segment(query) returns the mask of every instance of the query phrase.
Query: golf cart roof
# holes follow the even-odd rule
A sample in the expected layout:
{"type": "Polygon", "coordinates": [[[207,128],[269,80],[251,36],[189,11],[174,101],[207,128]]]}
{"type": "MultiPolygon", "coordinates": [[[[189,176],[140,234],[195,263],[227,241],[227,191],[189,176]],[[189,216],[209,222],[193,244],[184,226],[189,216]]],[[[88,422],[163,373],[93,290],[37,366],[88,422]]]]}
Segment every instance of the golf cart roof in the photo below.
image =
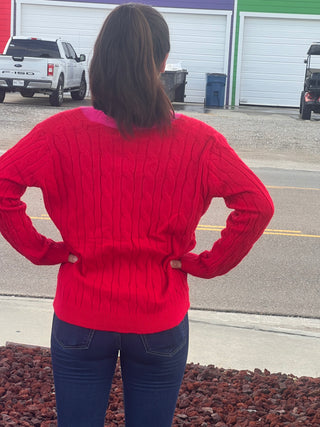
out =
{"type": "Polygon", "coordinates": [[[313,43],[309,48],[307,54],[310,55],[320,55],[320,43],[313,43]]]}

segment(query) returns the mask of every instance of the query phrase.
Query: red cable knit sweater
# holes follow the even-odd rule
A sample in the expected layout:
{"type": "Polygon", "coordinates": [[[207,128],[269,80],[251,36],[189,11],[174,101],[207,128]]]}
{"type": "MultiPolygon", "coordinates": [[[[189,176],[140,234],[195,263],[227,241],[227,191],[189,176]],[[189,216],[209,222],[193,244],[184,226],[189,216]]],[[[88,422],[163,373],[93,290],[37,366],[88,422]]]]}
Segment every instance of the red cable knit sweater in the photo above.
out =
{"type": "Polygon", "coordinates": [[[273,204],[264,186],[231,149],[222,135],[202,122],[183,116],[176,117],[168,134],[162,135],[155,129],[136,130],[135,137],[127,140],[122,138],[112,119],[108,119],[103,113],[90,107],[71,110],[56,115],[39,124],[15,146],[0,157],[0,231],[13,247],[35,264],[61,264],[54,304],[56,315],[64,321],[89,328],[129,333],[153,333],[173,327],[183,319],[189,307],[187,273],[204,278],[211,278],[226,273],[240,262],[263,232],[273,214],[273,204]],[[195,230],[200,219],[207,209],[213,197],[223,197],[227,206],[233,210],[227,221],[227,225],[211,249],[198,255],[189,252],[195,247],[195,230]],[[37,233],[25,211],[25,205],[20,199],[28,185],[41,188],[48,213],[62,235],[63,242],[54,242],[37,233]],[[182,269],[172,269],[169,262],[174,259],[182,259],[182,269]],[[67,262],[69,253],[75,253],[79,259],[75,264],[67,262]]]}

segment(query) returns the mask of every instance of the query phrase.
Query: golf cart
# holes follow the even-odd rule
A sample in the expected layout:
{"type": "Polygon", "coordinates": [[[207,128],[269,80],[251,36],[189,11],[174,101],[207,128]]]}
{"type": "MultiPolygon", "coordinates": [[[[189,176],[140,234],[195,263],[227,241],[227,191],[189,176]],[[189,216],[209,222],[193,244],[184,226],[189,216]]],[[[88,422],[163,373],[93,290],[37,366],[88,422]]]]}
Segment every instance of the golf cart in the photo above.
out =
{"type": "Polygon", "coordinates": [[[306,120],[310,120],[312,111],[316,113],[320,113],[320,43],[313,43],[309,48],[307,54],[307,59],[305,59],[306,68],[305,75],[304,85],[304,89],[301,93],[300,104],[300,115],[301,119],[306,120]]]}

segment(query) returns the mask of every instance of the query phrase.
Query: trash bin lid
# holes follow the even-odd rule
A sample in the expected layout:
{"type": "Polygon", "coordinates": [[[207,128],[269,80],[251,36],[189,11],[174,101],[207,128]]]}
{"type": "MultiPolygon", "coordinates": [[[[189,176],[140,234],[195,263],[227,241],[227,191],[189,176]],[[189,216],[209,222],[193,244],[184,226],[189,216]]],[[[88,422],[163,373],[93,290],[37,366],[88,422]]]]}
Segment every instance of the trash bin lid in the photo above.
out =
{"type": "Polygon", "coordinates": [[[206,73],[206,76],[226,76],[226,74],[222,73],[206,73]]]}
{"type": "Polygon", "coordinates": [[[218,83],[226,84],[226,75],[221,73],[206,73],[206,78],[207,84],[218,83]]]}

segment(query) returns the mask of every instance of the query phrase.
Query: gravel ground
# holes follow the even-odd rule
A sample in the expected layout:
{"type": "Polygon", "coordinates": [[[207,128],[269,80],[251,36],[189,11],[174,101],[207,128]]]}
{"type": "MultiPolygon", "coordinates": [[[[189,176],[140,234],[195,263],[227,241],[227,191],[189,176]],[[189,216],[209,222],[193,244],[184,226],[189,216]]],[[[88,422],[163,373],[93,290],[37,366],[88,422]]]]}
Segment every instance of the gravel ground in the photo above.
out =
{"type": "MultiPolygon", "coordinates": [[[[233,426],[242,427],[267,426],[271,427],[292,426],[320,426],[320,378],[297,377],[278,373],[273,374],[266,370],[263,372],[257,369],[250,371],[223,370],[212,365],[206,366],[188,364],[180,392],[174,419],[173,426],[182,426],[205,427],[209,426],[224,427],[233,426]]],[[[48,349],[10,345],[0,348],[0,426],[53,427],[57,425],[50,353],[48,349]]],[[[124,427],[124,414],[120,373],[118,367],[113,382],[105,425],[111,427],[124,427]]]]}
{"type": "MultiPolygon", "coordinates": [[[[320,115],[313,114],[311,121],[304,121],[300,119],[298,109],[290,108],[275,108],[242,106],[231,109],[205,109],[202,105],[192,104],[174,104],[176,111],[192,116],[209,124],[225,135],[229,142],[244,160],[248,159],[260,166],[289,168],[309,170],[320,170],[320,115]]],[[[4,104],[0,104],[0,124],[1,130],[0,151],[4,151],[12,146],[40,121],[60,111],[84,105],[90,105],[90,99],[86,99],[81,103],[75,102],[67,96],[61,107],[51,107],[46,96],[38,95],[31,99],[22,98],[19,94],[7,94],[4,104]]]]}
{"type": "Polygon", "coordinates": [[[298,109],[270,109],[259,107],[241,107],[231,110],[211,110],[207,113],[201,113],[187,110],[183,112],[207,123],[215,128],[225,136],[231,145],[240,155],[245,160],[250,161],[250,165],[295,169],[312,170],[320,170],[320,136],[319,129],[320,123],[316,114],[312,121],[304,121],[299,118],[298,109]]]}

